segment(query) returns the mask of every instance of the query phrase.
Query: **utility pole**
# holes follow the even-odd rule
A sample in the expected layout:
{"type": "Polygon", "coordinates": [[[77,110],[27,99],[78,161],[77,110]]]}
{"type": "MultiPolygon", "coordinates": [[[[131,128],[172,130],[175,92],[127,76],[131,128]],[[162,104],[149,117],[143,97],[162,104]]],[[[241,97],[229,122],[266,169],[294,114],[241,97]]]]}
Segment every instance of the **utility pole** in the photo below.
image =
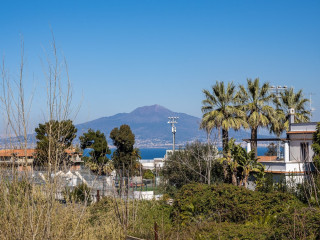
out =
{"type": "Polygon", "coordinates": [[[175,121],[180,118],[178,117],[168,117],[169,121],[168,120],[168,124],[171,124],[172,128],[173,140],[173,152],[175,152],[175,138],[176,128],[174,124],[179,122],[175,121]]]}
{"type": "Polygon", "coordinates": [[[211,151],[210,151],[209,155],[210,153],[210,155],[205,158],[206,161],[207,159],[208,173],[208,185],[212,184],[211,183],[211,174],[212,162],[213,156],[211,155],[211,151]]]}
{"type": "MultiPolygon", "coordinates": [[[[287,88],[287,86],[272,86],[270,87],[271,91],[273,91],[278,99],[281,98],[280,92],[286,90],[287,88]]],[[[281,155],[280,150],[280,142],[278,139],[277,144],[277,157],[279,160],[281,156],[279,155],[281,155]]],[[[279,135],[278,138],[280,137],[279,135]]]]}

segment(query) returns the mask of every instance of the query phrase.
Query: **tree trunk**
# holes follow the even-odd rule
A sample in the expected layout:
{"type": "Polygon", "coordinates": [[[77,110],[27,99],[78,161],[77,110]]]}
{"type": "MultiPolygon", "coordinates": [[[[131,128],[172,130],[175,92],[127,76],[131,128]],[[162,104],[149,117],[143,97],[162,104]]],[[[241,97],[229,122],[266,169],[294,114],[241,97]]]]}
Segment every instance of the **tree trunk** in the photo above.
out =
{"type": "Polygon", "coordinates": [[[227,151],[227,147],[229,140],[228,134],[228,130],[226,130],[222,128],[222,141],[223,153],[226,157],[227,151]]]}
{"type": "Polygon", "coordinates": [[[251,150],[255,151],[255,156],[257,159],[257,128],[252,128],[251,131],[251,150]]]}
{"type": "Polygon", "coordinates": [[[244,185],[246,189],[248,186],[248,177],[250,176],[246,175],[244,178],[244,185]]]}
{"type": "Polygon", "coordinates": [[[224,181],[226,183],[230,183],[226,180],[228,180],[228,175],[227,164],[225,160],[223,163],[223,167],[224,181]]]}
{"type": "Polygon", "coordinates": [[[236,179],[237,172],[233,170],[232,173],[232,184],[235,186],[237,186],[237,177],[236,179]]]}
{"type": "Polygon", "coordinates": [[[239,182],[239,185],[237,186],[242,186],[243,184],[243,180],[242,178],[239,182]]]}

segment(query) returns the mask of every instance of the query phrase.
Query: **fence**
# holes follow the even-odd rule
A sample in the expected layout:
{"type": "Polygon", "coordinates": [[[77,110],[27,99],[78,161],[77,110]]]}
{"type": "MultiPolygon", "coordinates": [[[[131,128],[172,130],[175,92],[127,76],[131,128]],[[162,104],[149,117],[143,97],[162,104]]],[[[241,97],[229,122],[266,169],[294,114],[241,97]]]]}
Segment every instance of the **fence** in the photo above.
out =
{"type": "MultiPolygon", "coordinates": [[[[22,172],[17,172],[19,179],[26,178],[32,183],[36,185],[44,185],[50,179],[56,178],[55,179],[57,183],[56,198],[58,200],[64,200],[66,190],[73,191],[78,185],[85,184],[90,188],[90,197],[93,202],[98,201],[100,198],[105,196],[126,197],[138,199],[147,199],[158,198],[160,197],[155,195],[159,194],[159,185],[162,180],[158,177],[151,180],[143,179],[140,177],[134,177],[129,179],[125,178],[120,179],[112,176],[99,176],[93,173],[87,168],[82,168],[77,171],[69,171],[67,172],[59,171],[48,177],[47,169],[43,168],[39,168],[32,171],[22,172]]],[[[13,177],[11,169],[2,169],[1,175],[8,181],[12,181],[13,177]]]]}

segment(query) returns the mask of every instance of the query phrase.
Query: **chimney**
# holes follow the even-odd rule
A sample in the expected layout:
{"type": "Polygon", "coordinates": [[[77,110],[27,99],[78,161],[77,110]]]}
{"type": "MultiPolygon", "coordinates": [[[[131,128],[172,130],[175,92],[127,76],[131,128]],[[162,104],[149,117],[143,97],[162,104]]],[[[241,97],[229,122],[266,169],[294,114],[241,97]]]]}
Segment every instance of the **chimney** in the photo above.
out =
{"type": "Polygon", "coordinates": [[[294,124],[295,112],[296,111],[292,108],[290,108],[289,111],[289,132],[291,129],[291,125],[294,124]]]}

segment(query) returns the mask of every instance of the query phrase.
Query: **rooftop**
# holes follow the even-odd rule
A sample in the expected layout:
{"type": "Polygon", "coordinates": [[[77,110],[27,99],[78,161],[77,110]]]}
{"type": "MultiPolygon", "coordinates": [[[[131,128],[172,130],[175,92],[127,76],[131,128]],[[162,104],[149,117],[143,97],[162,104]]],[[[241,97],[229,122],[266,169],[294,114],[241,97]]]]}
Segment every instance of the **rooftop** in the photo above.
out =
{"type": "Polygon", "coordinates": [[[275,161],[280,161],[278,160],[277,160],[277,156],[258,156],[257,159],[258,157],[258,162],[266,162],[275,161]]]}
{"type": "MultiPolygon", "coordinates": [[[[26,157],[24,156],[30,157],[34,157],[36,153],[36,150],[34,149],[1,149],[0,152],[0,157],[10,157],[14,155],[14,156],[19,157],[26,157]]],[[[76,152],[75,149],[66,149],[65,152],[70,155],[75,154],[76,154],[83,155],[81,154],[76,152]]]]}

